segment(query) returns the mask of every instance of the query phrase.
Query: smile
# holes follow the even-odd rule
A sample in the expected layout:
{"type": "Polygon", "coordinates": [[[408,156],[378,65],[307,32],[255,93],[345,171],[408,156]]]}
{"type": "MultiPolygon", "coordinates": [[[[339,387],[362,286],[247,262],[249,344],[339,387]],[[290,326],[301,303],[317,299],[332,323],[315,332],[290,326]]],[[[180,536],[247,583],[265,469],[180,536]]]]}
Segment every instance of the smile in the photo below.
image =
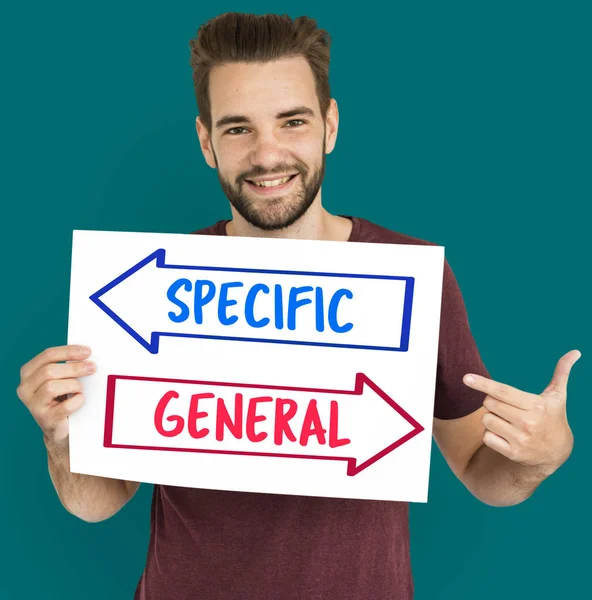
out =
{"type": "Polygon", "coordinates": [[[293,185],[293,181],[297,178],[299,174],[288,176],[280,179],[254,182],[247,180],[245,180],[249,188],[254,190],[256,193],[264,195],[275,194],[288,189],[293,185]]]}

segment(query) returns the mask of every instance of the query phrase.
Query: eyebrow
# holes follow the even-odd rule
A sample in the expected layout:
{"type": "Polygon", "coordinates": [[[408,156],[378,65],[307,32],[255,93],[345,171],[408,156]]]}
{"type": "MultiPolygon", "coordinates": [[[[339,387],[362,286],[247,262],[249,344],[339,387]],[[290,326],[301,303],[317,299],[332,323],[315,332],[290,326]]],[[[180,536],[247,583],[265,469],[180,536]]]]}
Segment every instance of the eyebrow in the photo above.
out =
{"type": "MultiPolygon", "coordinates": [[[[308,107],[304,106],[298,106],[285,111],[280,112],[276,114],[276,119],[282,119],[299,115],[314,117],[314,111],[308,107]]],[[[229,115],[223,117],[216,121],[216,129],[230,124],[251,123],[251,121],[247,116],[241,115],[229,115]]]]}

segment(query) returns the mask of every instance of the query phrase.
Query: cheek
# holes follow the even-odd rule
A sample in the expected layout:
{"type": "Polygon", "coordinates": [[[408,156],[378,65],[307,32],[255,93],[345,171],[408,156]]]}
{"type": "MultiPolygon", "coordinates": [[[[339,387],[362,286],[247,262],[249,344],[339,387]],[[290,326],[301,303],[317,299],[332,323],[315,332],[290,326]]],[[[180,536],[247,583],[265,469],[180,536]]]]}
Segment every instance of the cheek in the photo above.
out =
{"type": "Polygon", "coordinates": [[[249,150],[248,145],[243,141],[237,138],[233,139],[222,138],[218,138],[214,147],[219,165],[227,167],[237,163],[245,157],[249,150]]]}
{"type": "Polygon", "coordinates": [[[322,157],[323,140],[322,137],[303,136],[303,137],[293,140],[289,147],[292,155],[296,160],[303,163],[309,167],[320,164],[322,157]]]}
{"type": "Polygon", "coordinates": [[[296,131],[292,132],[291,136],[287,141],[288,145],[294,149],[298,149],[310,155],[317,153],[322,146],[324,137],[323,131],[320,129],[314,128],[316,129],[310,129],[306,131],[296,131]]]}
{"type": "Polygon", "coordinates": [[[237,154],[233,152],[220,151],[217,155],[218,167],[219,170],[222,175],[234,183],[237,175],[242,172],[248,169],[248,163],[247,165],[243,154],[237,154]]]}

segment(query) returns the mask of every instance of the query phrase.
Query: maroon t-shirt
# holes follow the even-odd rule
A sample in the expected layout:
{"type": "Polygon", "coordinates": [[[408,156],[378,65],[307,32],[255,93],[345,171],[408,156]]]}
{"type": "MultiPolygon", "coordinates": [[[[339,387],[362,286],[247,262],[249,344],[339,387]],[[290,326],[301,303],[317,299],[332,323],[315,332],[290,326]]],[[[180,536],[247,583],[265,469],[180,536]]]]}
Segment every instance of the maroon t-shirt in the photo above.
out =
{"type": "MultiPolygon", "coordinates": [[[[196,489],[155,484],[151,512],[151,529],[146,566],[136,590],[135,600],[406,600],[414,597],[409,548],[408,503],[402,502],[328,498],[196,489]]],[[[482,406],[483,394],[462,384],[462,377],[467,371],[488,376],[470,330],[463,300],[453,273],[445,260],[434,416],[441,419],[453,419],[467,415],[482,406]]],[[[371,242],[405,244],[434,244],[391,231],[361,218],[349,217],[354,222],[349,242],[371,242]]],[[[223,220],[194,234],[224,235],[227,221],[223,220]]]]}

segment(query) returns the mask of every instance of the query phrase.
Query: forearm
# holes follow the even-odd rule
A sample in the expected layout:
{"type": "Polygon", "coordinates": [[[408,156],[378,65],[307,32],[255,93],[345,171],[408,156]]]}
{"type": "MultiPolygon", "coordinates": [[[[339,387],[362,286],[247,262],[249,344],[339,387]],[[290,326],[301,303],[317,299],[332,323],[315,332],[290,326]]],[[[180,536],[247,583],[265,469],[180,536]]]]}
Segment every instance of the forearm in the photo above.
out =
{"type": "Polygon", "coordinates": [[[70,472],[69,445],[67,441],[62,445],[56,445],[44,437],[46,447],[48,455],[48,467],[51,479],[62,504],[69,512],[82,519],[89,522],[97,522],[107,519],[121,509],[130,498],[131,494],[126,485],[125,481],[90,475],[74,473],[70,472]]]}
{"type": "Polygon", "coordinates": [[[471,459],[464,473],[462,480],[471,493],[480,500],[487,504],[500,507],[518,504],[530,497],[543,480],[552,473],[552,469],[546,469],[518,464],[502,455],[486,445],[482,445],[475,453],[471,459]]]}

